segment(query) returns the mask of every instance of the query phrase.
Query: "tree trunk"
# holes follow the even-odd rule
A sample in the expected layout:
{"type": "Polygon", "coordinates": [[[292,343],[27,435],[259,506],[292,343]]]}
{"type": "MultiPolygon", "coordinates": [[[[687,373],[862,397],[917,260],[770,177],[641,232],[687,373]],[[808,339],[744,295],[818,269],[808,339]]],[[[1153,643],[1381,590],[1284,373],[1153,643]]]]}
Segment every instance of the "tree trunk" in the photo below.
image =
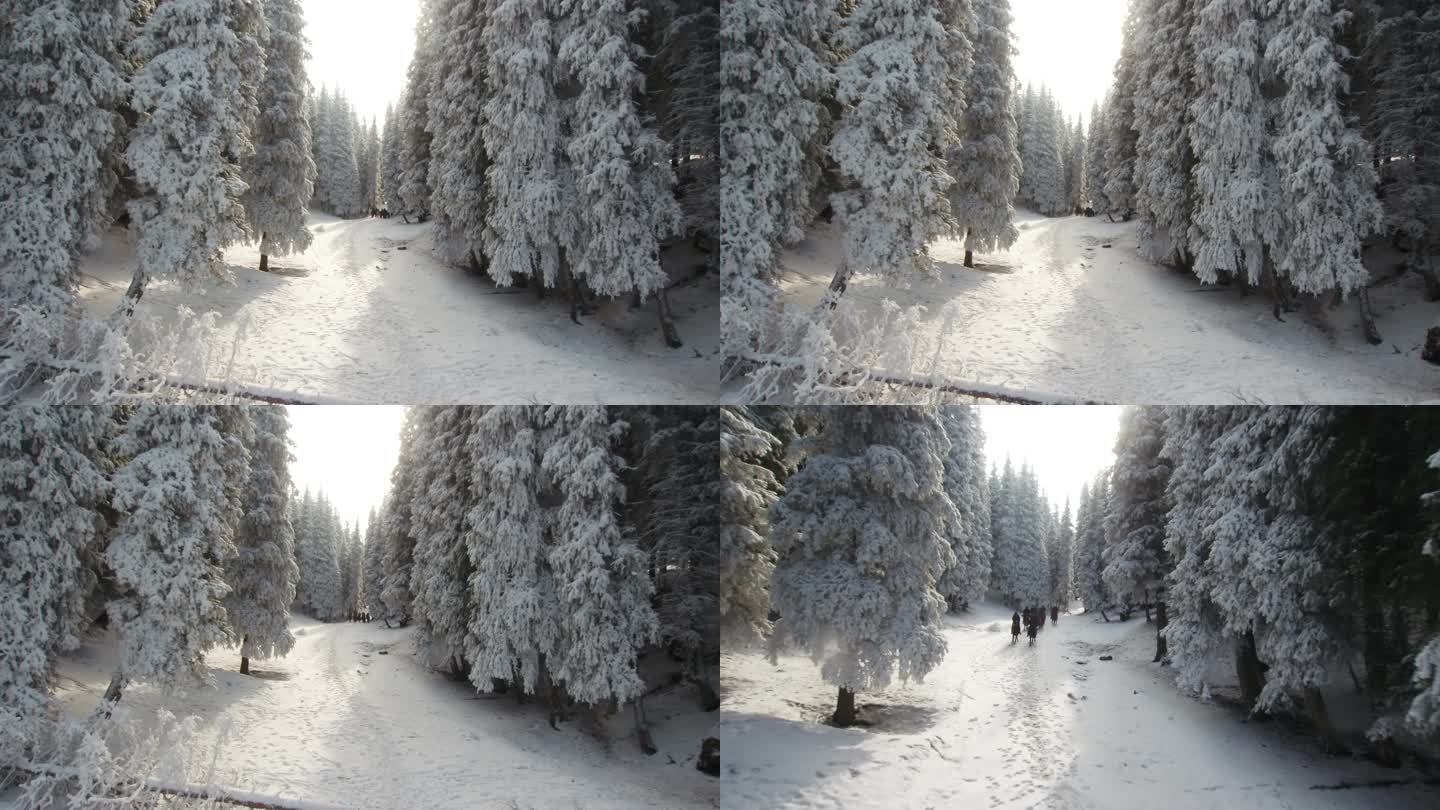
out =
{"type": "Polygon", "coordinates": [[[1376,325],[1368,293],[1368,288],[1361,286],[1357,294],[1365,339],[1369,344],[1378,345],[1383,341],[1376,325]]]}
{"type": "Polygon", "coordinates": [[[1150,603],[1143,604],[1143,609],[1145,617],[1145,623],[1152,623],[1152,618],[1150,610],[1150,603]]]}
{"type": "Polygon", "coordinates": [[[643,704],[643,695],[634,701],[633,706],[638,740],[642,751],[649,756],[655,754],[657,750],[646,719],[643,704]]]}
{"type": "Polygon", "coordinates": [[[702,677],[694,679],[699,694],[701,707],[703,711],[709,712],[718,710],[722,704],[718,694],[711,684],[702,677]]]}
{"type": "Polygon", "coordinates": [[[1247,708],[1253,709],[1265,685],[1265,677],[1256,649],[1253,631],[1248,629],[1237,645],[1235,657],[1238,678],[1243,700],[1247,708]]]}
{"type": "Polygon", "coordinates": [[[268,261],[268,254],[263,252],[260,255],[259,270],[262,272],[269,272],[268,261]]]}
{"type": "Polygon", "coordinates": [[[674,323],[673,315],[671,311],[666,290],[662,287],[656,292],[657,310],[662,334],[665,344],[672,349],[683,347],[683,343],[679,336],[674,323]]]}
{"type": "MultiPolygon", "coordinates": [[[[250,674],[249,657],[242,654],[240,669],[240,674],[245,675],[250,674]]],[[[248,641],[248,637],[242,639],[242,649],[244,648],[244,644],[248,641]]]]}
{"type": "Polygon", "coordinates": [[[1367,565],[1363,577],[1362,610],[1363,614],[1362,643],[1366,681],[1367,687],[1377,695],[1384,691],[1389,679],[1385,618],[1379,597],[1383,590],[1380,571],[1376,565],[1367,565]]]}
{"type": "Polygon", "coordinates": [[[848,262],[842,259],[841,265],[835,273],[829,286],[828,308],[832,310],[836,308],[839,299],[846,291],[851,274],[848,262]]]}
{"type": "Polygon", "coordinates": [[[133,316],[135,309],[143,295],[148,281],[148,275],[142,270],[137,268],[128,287],[124,297],[121,310],[126,318],[133,316]]]}
{"type": "MultiPolygon", "coordinates": [[[[571,274],[568,269],[564,271],[569,278],[569,285],[571,293],[571,321],[580,326],[579,316],[583,299],[583,293],[579,278],[572,273],[571,274]]],[[[562,248],[562,263],[564,261],[562,248]]]]}
{"type": "Polygon", "coordinates": [[[1098,608],[1098,609],[1103,620],[1107,623],[1110,621],[1107,616],[1105,610],[1103,606],[1098,608]]]}
{"type": "Polygon", "coordinates": [[[832,723],[836,726],[844,728],[855,724],[855,695],[853,691],[844,687],[839,688],[836,710],[832,716],[832,723]]]}
{"type": "Polygon", "coordinates": [[[1335,732],[1328,715],[1328,710],[1322,694],[1318,688],[1312,686],[1305,689],[1304,696],[1306,711],[1314,726],[1318,741],[1323,751],[1330,754],[1343,753],[1344,748],[1335,732]]]}
{"type": "Polygon", "coordinates": [[[968,268],[974,268],[973,255],[973,251],[969,249],[965,249],[963,265],[968,268]]]}
{"type": "Polygon", "coordinates": [[[1161,599],[1156,602],[1156,653],[1152,662],[1164,662],[1168,655],[1168,649],[1164,631],[1168,624],[1168,615],[1165,601],[1161,599]]]}

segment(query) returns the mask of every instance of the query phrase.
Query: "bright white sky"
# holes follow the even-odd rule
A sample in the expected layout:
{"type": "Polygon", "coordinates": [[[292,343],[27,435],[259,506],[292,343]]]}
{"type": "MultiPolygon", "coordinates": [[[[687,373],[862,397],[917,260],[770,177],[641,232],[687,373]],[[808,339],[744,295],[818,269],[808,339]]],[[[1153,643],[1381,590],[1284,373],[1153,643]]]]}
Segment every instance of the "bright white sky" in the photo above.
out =
{"type": "Polygon", "coordinates": [[[1067,495],[1070,499],[1072,519],[1077,508],[1082,484],[1088,483],[1099,469],[1114,462],[1113,450],[1119,426],[1121,406],[1020,406],[992,405],[978,407],[986,437],[987,464],[1003,469],[1006,456],[1010,457],[1017,469],[1026,461],[1036,471],[1042,491],[1046,493],[1052,505],[1062,508],[1067,495]]]}
{"type": "Polygon", "coordinates": [[[287,406],[294,459],[290,466],[292,480],[298,492],[323,490],[335,506],[343,522],[360,524],[362,535],[370,508],[379,509],[389,488],[391,472],[398,457],[400,436],[405,410],[402,406],[311,406],[287,406]]]}
{"type": "Polygon", "coordinates": [[[418,10],[418,0],[302,0],[311,57],[307,67],[308,78],[318,93],[321,87],[341,88],[363,120],[367,122],[373,117],[378,127],[383,125],[385,106],[398,100],[405,86],[407,70],[414,47],[414,31],[418,10]]]}
{"type": "Polygon", "coordinates": [[[1014,63],[1019,82],[1048,86],[1058,99],[1067,117],[1084,116],[1088,128],[1091,105],[1101,101],[1112,82],[1114,65],[1119,55],[1127,0],[1010,0],[1013,18],[1012,30],[1018,51],[1014,63]]]}

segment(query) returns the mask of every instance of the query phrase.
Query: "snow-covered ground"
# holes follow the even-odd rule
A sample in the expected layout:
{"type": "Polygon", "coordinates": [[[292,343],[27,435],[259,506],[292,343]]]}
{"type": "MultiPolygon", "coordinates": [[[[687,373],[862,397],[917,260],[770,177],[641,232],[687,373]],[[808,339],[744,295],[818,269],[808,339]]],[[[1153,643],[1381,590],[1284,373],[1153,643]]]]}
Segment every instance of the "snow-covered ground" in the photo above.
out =
{"type": "MultiPolygon", "coordinates": [[[[479,695],[465,683],[453,682],[421,665],[411,650],[412,630],[386,629],[379,622],[324,624],[298,616],[291,622],[298,644],[287,658],[252,663],[252,677],[238,674],[238,654],[222,650],[207,660],[216,684],[164,702],[156,689],[133,685],[122,698],[121,709],[139,716],[162,704],[178,715],[196,714],[205,719],[204,745],[223,738],[216,769],[219,784],[336,808],[563,808],[716,807],[719,803],[719,781],[694,769],[702,739],[715,734],[716,714],[700,711],[691,687],[670,687],[647,698],[646,709],[659,752],[651,757],[640,752],[628,710],[589,730],[577,719],[551,730],[543,707],[517,704],[513,697],[479,695]]],[[[108,682],[113,645],[102,635],[62,661],[59,697],[75,716],[89,715],[108,682]]]]}
{"type": "MultiPolygon", "coordinates": [[[[1277,322],[1264,295],[1243,298],[1237,290],[1205,290],[1192,275],[1155,265],[1136,255],[1135,223],[1110,223],[1100,217],[1045,218],[1022,211],[1017,218],[1021,239],[1008,251],[976,257],[977,268],[963,268],[963,244],[945,239],[930,245],[941,277],[897,290],[870,276],[854,279],[845,295],[869,307],[888,297],[904,305],[925,304],[928,324],[936,331],[952,315],[955,327],[937,372],[941,377],[1103,401],[1203,404],[1318,402],[1331,404],[1416,402],[1440,399],[1440,368],[1419,359],[1426,329],[1440,321],[1440,306],[1422,300],[1419,278],[1414,273],[1376,285],[1371,294],[1384,344],[1375,347],[1364,342],[1354,301],[1327,312],[1313,306],[1277,322]]],[[[809,307],[820,298],[839,262],[839,232],[823,224],[783,257],[790,272],[783,285],[786,304],[809,307]]]]}
{"type": "MultiPolygon", "coordinates": [[[[633,312],[625,301],[610,301],[578,326],[569,320],[568,305],[554,297],[539,302],[530,291],[497,289],[489,280],[443,264],[429,252],[431,225],[403,224],[398,218],[344,220],[317,214],[310,222],[315,241],[303,255],[271,258],[272,274],[259,273],[255,246],[236,247],[225,255],[236,282],[198,294],[186,293],[173,283],[152,281],[136,312],[172,320],[179,304],[198,312],[217,311],[222,316],[215,339],[206,349],[212,376],[222,376],[233,361],[232,381],[327,400],[416,404],[465,402],[650,403],[705,403],[714,401],[718,387],[718,282],[713,274],[681,283],[670,294],[683,348],[669,349],[662,343],[653,301],[633,312]]],[[[136,262],[123,230],[117,229],[84,261],[82,294],[91,311],[103,315],[115,310],[136,262]]],[[[684,245],[665,255],[674,281],[690,279],[698,258],[684,245]]]]}
{"type": "Polygon", "coordinates": [[[782,656],[776,668],[760,652],[726,651],[722,661],[722,793],[726,808],[1039,808],[1047,810],[1207,810],[1366,810],[1379,807],[1403,810],[1440,807],[1440,788],[1420,784],[1415,774],[1321,754],[1309,737],[1279,725],[1246,723],[1235,711],[1178,692],[1165,669],[1153,664],[1153,627],[1140,620],[1107,624],[1083,615],[1066,616],[1042,630],[1035,647],[1011,645],[1009,611],[983,604],[969,615],[947,618],[948,656],[923,682],[856,696],[861,718],[879,721],[873,727],[842,730],[821,723],[834,706],[835,690],[822,682],[817,667],[805,656],[782,656]],[[1381,780],[1417,780],[1407,785],[1327,790],[1319,787],[1381,780]]]}

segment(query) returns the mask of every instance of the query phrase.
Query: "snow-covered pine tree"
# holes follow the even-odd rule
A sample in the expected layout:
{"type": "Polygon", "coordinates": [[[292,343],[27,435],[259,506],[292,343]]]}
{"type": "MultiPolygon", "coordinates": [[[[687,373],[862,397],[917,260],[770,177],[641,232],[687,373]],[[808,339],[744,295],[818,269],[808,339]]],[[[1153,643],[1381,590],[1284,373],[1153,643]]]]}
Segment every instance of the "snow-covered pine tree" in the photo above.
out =
{"type": "Polygon", "coordinates": [[[1008,0],[973,0],[975,26],[973,67],[966,78],[965,111],[960,127],[961,139],[957,152],[947,161],[955,182],[947,192],[957,229],[965,236],[964,266],[973,267],[973,251],[990,252],[1007,248],[1019,237],[1013,223],[1013,203],[1019,187],[1021,169],[1017,127],[1012,106],[1015,79],[1012,58],[1014,47],[1010,32],[1011,18],[1008,0]]]}
{"type": "Polygon", "coordinates": [[[104,192],[115,184],[107,159],[118,138],[116,112],[127,90],[119,59],[130,10],[129,0],[91,0],[57,3],[46,0],[16,0],[7,4],[4,27],[0,27],[0,98],[5,99],[5,112],[0,118],[0,226],[0,357],[0,382],[31,373],[33,363],[52,359],[31,357],[15,345],[22,307],[40,316],[38,323],[67,323],[76,299],[79,252],[88,236],[107,224],[104,192]]]}
{"type": "Polygon", "coordinates": [[[1063,612],[1067,610],[1071,602],[1074,588],[1074,553],[1075,531],[1072,519],[1070,502],[1067,497],[1057,526],[1053,542],[1048,550],[1048,558],[1050,569],[1050,604],[1058,607],[1063,612]]]}
{"type": "Polygon", "coordinates": [[[1035,144],[1036,198],[1034,202],[1038,210],[1048,216],[1060,216],[1069,212],[1066,202],[1066,171],[1064,165],[1066,130],[1062,111],[1048,88],[1042,88],[1037,104],[1035,119],[1037,128],[1035,144]]]}
{"type": "MultiPolygon", "coordinates": [[[[720,4],[711,0],[650,0],[646,24],[649,34],[641,43],[656,57],[650,60],[646,81],[662,138],[671,145],[676,178],[676,193],[681,206],[683,235],[690,240],[718,241],[720,197],[719,111],[720,95],[720,4]]],[[[707,263],[714,266],[719,250],[707,256],[707,263]]]]}
{"type": "Polygon", "coordinates": [[[363,154],[360,169],[360,177],[362,193],[362,203],[367,214],[371,210],[380,208],[379,183],[379,176],[381,141],[376,121],[373,116],[365,132],[363,154]]]}
{"type": "Polygon", "coordinates": [[[944,457],[944,484],[946,492],[957,512],[958,522],[949,529],[949,539],[956,562],[938,582],[937,588],[946,598],[952,610],[965,609],[973,602],[983,598],[990,579],[992,549],[989,483],[985,472],[984,439],[977,410],[967,406],[948,406],[939,415],[951,445],[950,450],[944,457]]]}
{"type": "Polygon", "coordinates": [[[842,264],[831,283],[831,297],[843,294],[852,273],[874,273],[896,280],[933,271],[926,244],[953,228],[946,191],[953,182],[943,159],[954,133],[946,133],[949,74],[945,49],[949,37],[936,4],[910,0],[857,0],[838,24],[831,42],[844,56],[835,69],[835,98],[843,108],[828,151],[846,185],[831,200],[845,234],[842,264]]]}
{"type": "MultiPolygon", "coordinates": [[[[484,39],[483,25],[516,5],[494,4],[489,10],[481,0],[436,0],[430,9],[433,16],[430,46],[433,50],[426,107],[431,156],[427,184],[431,190],[429,209],[435,223],[432,240],[439,253],[452,263],[478,269],[486,252],[485,237],[491,206],[485,184],[491,157],[498,150],[485,142],[485,104],[491,89],[486,76],[488,51],[500,43],[484,39]]],[[[525,50],[525,58],[541,58],[538,54],[525,50]]],[[[564,195],[551,198],[553,202],[572,199],[564,195]]],[[[528,61],[520,72],[534,69],[528,61]]],[[[531,275],[522,267],[521,278],[531,275]]],[[[526,121],[524,134],[531,135],[526,121]]]]}
{"type": "Polygon", "coordinates": [[[670,148],[631,100],[643,90],[643,77],[636,63],[642,56],[631,35],[634,20],[625,0],[578,0],[572,11],[572,25],[561,44],[558,55],[560,75],[577,88],[571,111],[571,137],[565,146],[575,179],[575,191],[584,202],[578,209],[579,240],[575,255],[567,256],[571,271],[598,295],[656,297],[666,344],[674,348],[681,345],[670,318],[665,290],[669,277],[660,262],[660,241],[680,232],[680,210],[673,191],[674,177],[669,165],[670,148]]]}
{"type": "Polygon", "coordinates": [[[1349,80],[1344,71],[1351,55],[1338,39],[1351,21],[1350,14],[1337,14],[1332,0],[1298,0],[1280,7],[1277,29],[1265,47],[1264,60],[1267,72],[1285,88],[1273,110],[1271,148],[1275,161],[1277,230],[1266,235],[1276,273],[1301,294],[1357,294],[1367,339],[1377,345],[1381,340],[1370,310],[1366,288],[1370,275],[1361,260],[1362,242],[1380,230],[1384,216],[1375,192],[1377,181],[1371,149],[1353,123],[1353,115],[1348,111],[1349,80]]]}
{"type": "Polygon", "coordinates": [[[1081,203],[1097,213],[1103,213],[1103,186],[1105,170],[1104,162],[1105,146],[1104,138],[1106,115],[1106,106],[1093,104],[1086,137],[1085,166],[1085,196],[1081,203]]]}
{"type": "Polygon", "coordinates": [[[1369,89],[1356,95],[1366,137],[1383,159],[1378,160],[1379,190],[1387,231],[1413,244],[1416,269],[1423,275],[1429,300],[1440,300],[1440,281],[1432,255],[1436,242],[1440,240],[1440,94],[1433,91],[1440,86],[1440,9],[1427,0],[1389,0],[1359,4],[1366,23],[1362,33],[1359,74],[1369,89]]]}
{"type": "Polygon", "coordinates": [[[81,633],[88,622],[84,602],[96,583],[89,559],[98,553],[103,525],[102,509],[108,499],[110,486],[96,440],[110,419],[108,408],[15,406],[0,409],[0,659],[0,741],[0,766],[17,761],[25,752],[30,721],[43,716],[57,655],[78,645],[81,633]]]}
{"type": "Polygon", "coordinates": [[[722,283],[721,338],[729,356],[751,349],[771,305],[771,285],[779,271],[779,248],[799,241],[814,215],[812,195],[820,179],[819,143],[827,116],[819,97],[833,79],[820,55],[820,39],[827,11],[817,0],[735,0],[720,4],[720,146],[723,165],[720,180],[720,222],[726,248],[720,254],[722,283]],[[773,81],[756,81],[759,75],[771,77],[773,81]]]}
{"type": "Polygon", "coordinates": [[[312,503],[298,552],[298,566],[306,600],[304,606],[314,618],[327,622],[338,620],[343,601],[340,570],[342,527],[327,496],[322,492],[317,495],[312,503]]]}
{"type": "Polygon", "coordinates": [[[1085,184],[1086,179],[1085,160],[1087,149],[1083,121],[1077,119],[1073,128],[1069,133],[1066,143],[1065,167],[1066,177],[1066,201],[1067,211],[1083,206],[1088,194],[1085,184]]]}
{"type": "MultiPolygon", "coordinates": [[[[400,204],[398,192],[400,185],[400,151],[402,139],[398,115],[394,105],[387,104],[382,131],[378,175],[378,206],[388,210],[392,206],[398,210],[400,204]]],[[[403,96],[399,106],[404,107],[403,96]]]]}
{"type": "MultiPolygon", "coordinates": [[[[473,469],[469,446],[478,416],[470,406],[450,406],[424,409],[419,429],[426,432],[425,445],[428,449],[418,473],[410,533],[416,540],[411,581],[414,609],[416,649],[458,675],[464,672],[466,630],[473,612],[469,582],[473,568],[467,549],[466,517],[475,501],[471,481],[473,469]]],[[[480,576],[494,576],[493,572],[484,572],[480,576]]]]}
{"type": "MultiPolygon", "coordinates": [[[[1440,633],[1432,637],[1415,658],[1412,684],[1418,691],[1407,708],[1406,721],[1423,734],[1434,735],[1440,734],[1440,633]]],[[[1430,557],[1440,557],[1440,532],[1435,532],[1432,524],[1432,531],[1423,548],[1423,552],[1430,557]]],[[[1431,491],[1422,497],[1432,511],[1440,507],[1440,491],[1431,491]]],[[[1428,466],[1440,471],[1440,451],[1428,457],[1428,466]]]]}
{"type": "Polygon", "coordinates": [[[427,0],[420,5],[416,26],[416,44],[407,75],[407,83],[398,111],[399,143],[397,160],[398,184],[394,186],[398,199],[396,206],[403,219],[408,222],[411,215],[422,221],[429,215],[431,191],[428,181],[433,135],[427,128],[429,124],[428,104],[435,52],[433,34],[436,23],[433,17],[433,8],[438,0],[427,0]]]}
{"type": "Polygon", "coordinates": [[[1265,254],[1263,240],[1277,214],[1271,174],[1262,70],[1263,28],[1249,0],[1222,0],[1198,6],[1190,34],[1195,67],[1194,98],[1190,105],[1190,138],[1195,154],[1195,214],[1191,239],[1195,256],[1194,271],[1202,282],[1213,283],[1223,275],[1240,277],[1251,286],[1259,283],[1264,272],[1265,254]]]}
{"type": "Polygon", "coordinates": [[[362,559],[362,599],[359,607],[373,615],[379,615],[381,611],[380,596],[383,590],[384,555],[385,547],[382,531],[384,512],[378,512],[373,507],[368,514],[362,559]]]}
{"type": "Polygon", "coordinates": [[[114,446],[121,461],[113,476],[113,507],[120,516],[104,554],[121,594],[106,609],[120,637],[119,665],[104,699],[117,702],[126,683],[146,680],[170,688],[190,678],[207,679],[202,658],[209,649],[232,640],[223,601],[231,589],[224,581],[223,568],[236,551],[233,541],[238,505],[227,492],[227,471],[244,467],[247,453],[239,437],[222,434],[223,406],[178,406],[145,401],[129,416],[114,446]]]}
{"type": "Polygon", "coordinates": [[[724,407],[720,414],[722,422],[720,467],[722,483],[719,500],[721,525],[719,550],[721,561],[719,611],[725,647],[753,644],[770,633],[770,580],[777,556],[769,541],[769,508],[784,490],[775,473],[763,460],[776,457],[781,451],[781,442],[770,431],[759,413],[748,407],[724,407]]]}
{"type": "Polygon", "coordinates": [[[471,469],[469,502],[473,504],[465,518],[465,546],[473,572],[468,581],[472,609],[465,629],[464,654],[470,665],[470,680],[480,691],[491,691],[497,682],[506,682],[528,694],[549,689],[549,675],[562,655],[562,644],[568,643],[564,627],[568,620],[549,559],[551,546],[546,510],[540,502],[558,496],[546,483],[540,464],[549,437],[544,406],[505,405],[489,408],[477,421],[467,443],[471,469]]]}
{"type": "Polygon", "coordinates": [[[989,586],[1000,603],[1013,608],[1026,607],[1022,603],[1024,589],[1019,570],[1022,551],[1019,546],[1017,530],[1019,489],[1012,461],[1007,457],[1004,468],[991,487],[991,528],[993,553],[989,586]]]}
{"type": "Polygon", "coordinates": [[[424,442],[418,431],[419,411],[408,411],[401,435],[400,452],[392,474],[390,495],[381,532],[384,545],[383,578],[378,598],[383,607],[383,618],[388,627],[392,623],[402,627],[408,625],[413,617],[413,596],[410,589],[415,543],[412,531],[413,509],[420,463],[425,456],[424,442]]]}
{"type": "Polygon", "coordinates": [[[1122,417],[1115,450],[1116,459],[1113,471],[1113,505],[1116,533],[1105,550],[1102,576],[1109,594],[1125,603],[1145,606],[1148,619],[1149,605],[1154,604],[1157,610],[1156,663],[1165,659],[1165,622],[1164,580],[1171,566],[1165,547],[1165,523],[1169,505],[1165,493],[1173,463],[1161,454],[1165,439],[1163,410],[1154,406],[1137,406],[1126,409],[1122,417]]]}
{"type": "Polygon", "coordinates": [[[1028,208],[1034,209],[1038,198],[1037,185],[1038,174],[1035,169],[1038,164],[1038,159],[1036,155],[1038,94],[1032,84],[1027,83],[1024,89],[1023,95],[1017,95],[1015,102],[1018,126],[1018,146],[1021,168],[1018,189],[1018,201],[1028,208]]]}
{"type": "Polygon", "coordinates": [[[1097,473],[1088,490],[1088,500],[1085,518],[1077,528],[1077,546],[1079,550],[1076,568],[1077,590],[1086,612],[1096,611],[1105,619],[1105,609],[1110,605],[1110,598],[1103,579],[1104,560],[1103,556],[1106,543],[1105,523],[1109,513],[1111,469],[1107,468],[1097,473]]]}
{"type": "Polygon", "coordinates": [[[884,688],[897,672],[901,679],[921,678],[942,660],[947,646],[938,626],[946,604],[935,586],[954,559],[945,533],[957,519],[955,508],[944,492],[944,457],[950,441],[933,410],[906,406],[874,406],[862,408],[827,409],[816,416],[821,429],[803,440],[808,456],[803,467],[786,481],[787,491],[771,509],[771,540],[780,556],[772,581],[772,598],[780,616],[772,642],[772,656],[785,644],[795,644],[821,663],[822,678],[840,689],[833,722],[844,727],[854,723],[854,692],[884,688]]]}
{"type": "Polygon", "coordinates": [[[654,588],[646,572],[645,556],[619,526],[618,509],[627,495],[617,473],[623,462],[611,449],[626,427],[624,422],[613,422],[604,406],[551,406],[546,415],[556,432],[542,459],[542,473],[563,499],[548,522],[554,538],[548,555],[564,616],[568,616],[559,657],[549,669],[573,699],[592,705],[611,700],[623,702],[643,696],[644,686],[636,667],[637,650],[658,639],[658,620],[649,600],[654,588]]]}
{"type": "MultiPolygon", "coordinates": [[[[1104,209],[1108,216],[1128,220],[1135,211],[1135,169],[1137,134],[1134,128],[1138,62],[1148,19],[1144,14],[1147,2],[1132,2],[1124,24],[1122,51],[1115,67],[1115,82],[1107,99],[1104,126],[1105,150],[1103,160],[1105,171],[1103,178],[1104,209]]],[[[1247,5],[1251,0],[1238,0],[1247,5]]]]}
{"type": "Polygon", "coordinates": [[[311,157],[311,127],[305,116],[304,101],[308,82],[305,73],[306,48],[303,31],[304,19],[298,0],[266,0],[265,73],[259,90],[253,154],[241,164],[247,188],[241,199],[252,234],[260,241],[260,271],[267,271],[269,254],[283,255],[306,250],[313,237],[305,226],[309,201],[314,191],[316,168],[311,157]]]}
{"type": "Polygon", "coordinates": [[[260,0],[188,0],[157,4],[130,45],[130,56],[143,64],[132,77],[130,105],[139,118],[124,154],[141,195],[128,206],[136,237],[138,264],[122,307],[127,314],[133,312],[150,277],[174,278],[188,285],[229,277],[220,256],[224,247],[250,238],[240,198],[246,187],[239,164],[253,154],[251,135],[257,112],[257,92],[264,70],[261,43],[265,22],[260,0]]]}
{"type": "Polygon", "coordinates": [[[1166,579],[1167,604],[1171,610],[1164,637],[1177,681],[1184,688],[1206,692],[1213,662],[1224,658],[1239,642],[1247,626],[1230,627],[1223,609],[1212,597],[1216,571],[1209,563],[1212,536],[1208,528],[1221,513],[1214,510],[1224,505],[1210,500],[1220,480],[1234,474],[1231,470],[1212,467],[1211,447],[1227,426],[1229,409],[1213,407],[1168,407],[1165,412],[1165,442],[1161,454],[1174,461],[1166,496],[1171,505],[1164,533],[1167,554],[1175,564],[1166,579]]]}
{"type": "Polygon", "coordinates": [[[648,406],[618,409],[615,415],[631,424],[622,450],[631,470],[625,481],[629,496],[623,518],[647,556],[655,590],[654,601],[659,622],[659,640],[671,656],[681,661],[686,677],[698,687],[701,706],[709,711],[720,708],[720,645],[718,608],[720,511],[715,508],[720,496],[720,426],[718,409],[708,406],[648,406]]]}
{"type": "Polygon", "coordinates": [[[509,286],[515,278],[530,279],[545,287],[557,287],[564,259],[577,248],[578,210],[574,176],[565,153],[568,105],[556,95],[561,86],[557,53],[574,20],[556,16],[553,9],[542,3],[500,3],[486,16],[478,43],[467,44],[476,50],[475,69],[482,72],[486,94],[471,94],[470,103],[483,106],[482,114],[473,114],[465,120],[481,120],[480,133],[491,161],[485,177],[490,215],[482,219],[486,237],[483,244],[490,259],[489,274],[500,286],[509,286]]]}
{"type": "Polygon", "coordinates": [[[287,627],[290,605],[294,600],[299,573],[294,557],[293,532],[287,508],[291,490],[288,466],[291,457],[288,442],[288,419],[283,408],[275,406],[249,408],[250,429],[245,439],[249,455],[249,477],[244,488],[244,503],[235,537],[236,556],[225,564],[224,577],[231,589],[223,604],[234,635],[241,643],[241,674],[248,674],[250,657],[265,659],[286,655],[295,643],[287,627]]]}
{"type": "Polygon", "coordinates": [[[1197,5],[1190,0],[1150,0],[1144,32],[1149,38],[1138,55],[1133,127],[1137,133],[1135,168],[1135,207],[1139,220],[1139,251],[1143,256],[1160,263],[1189,267],[1192,259],[1188,233],[1194,216],[1193,170],[1196,160],[1190,140],[1194,75],[1196,70],[1191,31],[1197,5]]]}
{"type": "Polygon", "coordinates": [[[1024,465],[1016,478],[1014,502],[1016,510],[1012,526],[1014,532],[1013,547],[1016,553],[1013,572],[1018,590],[1017,596],[1023,606],[1046,608],[1050,600],[1048,551],[1046,547],[1047,531],[1051,513],[1045,498],[1039,487],[1038,477],[1028,465],[1024,465]]]}

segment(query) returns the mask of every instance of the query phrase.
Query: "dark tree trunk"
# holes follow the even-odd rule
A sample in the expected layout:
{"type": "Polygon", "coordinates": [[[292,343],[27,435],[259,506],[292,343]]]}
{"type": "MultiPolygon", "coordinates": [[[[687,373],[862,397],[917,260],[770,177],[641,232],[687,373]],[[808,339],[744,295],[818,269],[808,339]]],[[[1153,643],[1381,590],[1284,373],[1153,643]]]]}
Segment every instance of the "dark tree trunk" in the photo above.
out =
{"type": "Polygon", "coordinates": [[[1143,607],[1145,618],[1145,623],[1152,623],[1152,617],[1150,611],[1150,604],[1146,603],[1143,607]]]}
{"type": "Polygon", "coordinates": [[[1164,631],[1168,624],[1168,617],[1166,603],[1162,598],[1156,602],[1156,651],[1153,662],[1164,662],[1168,655],[1168,649],[1164,631]]]}
{"type": "Polygon", "coordinates": [[[683,347],[683,343],[678,334],[670,307],[666,290],[663,287],[656,292],[657,310],[662,334],[665,344],[672,349],[683,347]]]}
{"type": "Polygon", "coordinates": [[[1253,631],[1248,630],[1236,646],[1236,669],[1243,700],[1247,708],[1253,709],[1265,685],[1265,676],[1256,649],[1253,631]]]}
{"type": "MultiPolygon", "coordinates": [[[[250,674],[249,657],[242,655],[240,669],[240,674],[245,675],[250,674]]],[[[248,637],[242,639],[242,650],[244,645],[248,641],[248,637]]]]}
{"type": "Polygon", "coordinates": [[[567,270],[565,271],[569,278],[569,283],[571,294],[571,319],[575,324],[580,325],[579,317],[583,301],[583,289],[578,277],[567,270]]]}
{"type": "Polygon", "coordinates": [[[702,710],[707,712],[719,710],[721,703],[720,697],[714,688],[703,678],[696,678],[694,682],[698,691],[702,710]]]}
{"type": "Polygon", "coordinates": [[[1327,753],[1334,754],[1343,753],[1344,747],[1337,736],[1329,718],[1327,706],[1319,689],[1315,687],[1307,687],[1304,696],[1306,711],[1313,724],[1319,745],[1327,753]]]}
{"type": "Polygon", "coordinates": [[[654,755],[658,750],[655,744],[645,716],[643,696],[636,699],[633,704],[636,724],[637,736],[641,749],[646,755],[654,755]]]}
{"type": "Polygon", "coordinates": [[[848,263],[842,259],[842,263],[832,278],[829,288],[831,295],[828,304],[829,309],[833,310],[838,305],[838,301],[847,289],[851,273],[848,263]]]}
{"type": "Polygon", "coordinates": [[[855,695],[852,690],[842,687],[839,689],[836,708],[832,716],[832,723],[839,727],[849,727],[855,724],[855,695]]]}
{"type": "Polygon", "coordinates": [[[1365,569],[1363,581],[1363,640],[1362,645],[1367,687],[1377,695],[1385,689],[1389,675],[1388,666],[1389,658],[1386,641],[1385,616],[1378,597],[1382,590],[1381,573],[1377,566],[1371,565],[1365,569]]]}
{"type": "Polygon", "coordinates": [[[968,268],[974,268],[973,257],[973,251],[966,249],[964,256],[964,266],[968,268]]]}
{"type": "Polygon", "coordinates": [[[1377,345],[1384,342],[1377,328],[1368,293],[1368,288],[1361,286],[1358,291],[1357,295],[1365,340],[1372,345],[1377,345]]]}
{"type": "Polygon", "coordinates": [[[268,254],[262,252],[260,255],[259,270],[262,272],[269,272],[268,261],[268,254]]]}
{"type": "Polygon", "coordinates": [[[122,311],[125,317],[131,317],[140,300],[143,296],[148,279],[148,275],[142,270],[137,268],[127,289],[122,306],[122,311]]]}
{"type": "Polygon", "coordinates": [[[1102,606],[1098,608],[1098,609],[1103,620],[1107,623],[1110,621],[1106,615],[1105,608],[1102,606]]]}

